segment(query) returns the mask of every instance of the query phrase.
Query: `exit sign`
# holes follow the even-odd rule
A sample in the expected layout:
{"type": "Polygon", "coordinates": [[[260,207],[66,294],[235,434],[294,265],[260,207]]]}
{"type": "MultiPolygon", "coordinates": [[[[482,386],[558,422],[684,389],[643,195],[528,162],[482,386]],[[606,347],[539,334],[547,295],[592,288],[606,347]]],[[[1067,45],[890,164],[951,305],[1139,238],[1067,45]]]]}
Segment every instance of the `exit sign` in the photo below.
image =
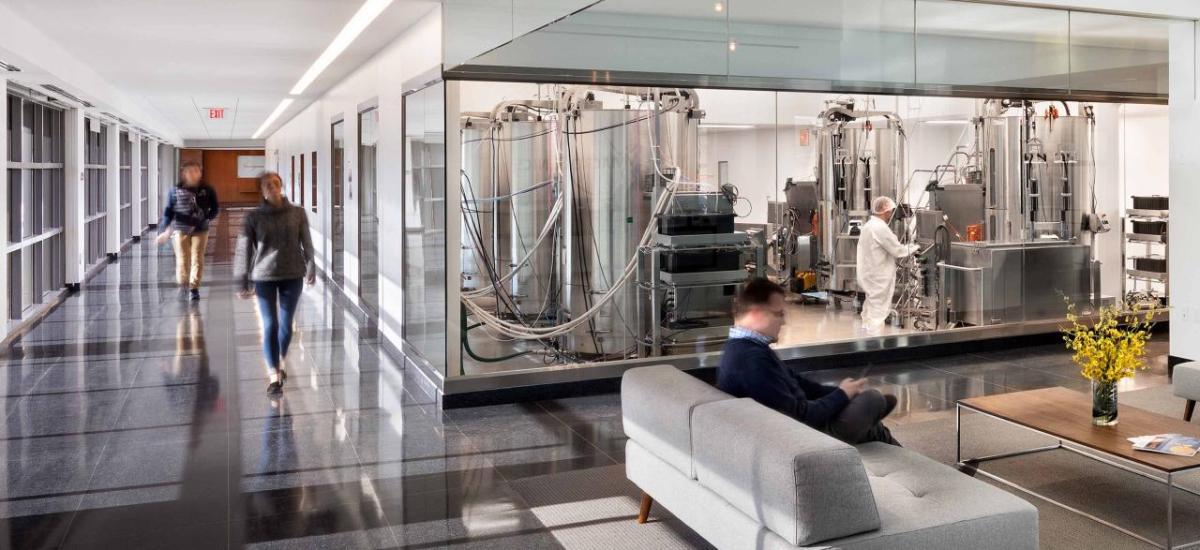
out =
{"type": "Polygon", "coordinates": [[[224,108],[208,108],[209,119],[224,119],[225,110],[224,108]]]}

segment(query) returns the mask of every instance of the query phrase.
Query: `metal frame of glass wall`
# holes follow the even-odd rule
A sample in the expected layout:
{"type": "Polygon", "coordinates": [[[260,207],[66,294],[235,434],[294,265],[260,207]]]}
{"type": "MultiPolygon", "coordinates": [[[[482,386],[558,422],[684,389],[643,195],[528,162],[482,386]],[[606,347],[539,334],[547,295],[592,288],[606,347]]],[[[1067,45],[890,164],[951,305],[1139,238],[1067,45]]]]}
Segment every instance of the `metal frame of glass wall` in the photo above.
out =
{"type": "Polygon", "coordinates": [[[88,117],[85,121],[85,218],[83,222],[85,265],[92,266],[100,262],[105,256],[105,243],[107,227],[107,133],[108,125],[88,117]]]}
{"type": "Polygon", "coordinates": [[[9,241],[6,246],[9,283],[9,319],[21,319],[29,308],[44,302],[49,294],[62,288],[65,282],[65,263],[64,114],[62,109],[11,92],[7,95],[8,123],[8,157],[9,241]]]}

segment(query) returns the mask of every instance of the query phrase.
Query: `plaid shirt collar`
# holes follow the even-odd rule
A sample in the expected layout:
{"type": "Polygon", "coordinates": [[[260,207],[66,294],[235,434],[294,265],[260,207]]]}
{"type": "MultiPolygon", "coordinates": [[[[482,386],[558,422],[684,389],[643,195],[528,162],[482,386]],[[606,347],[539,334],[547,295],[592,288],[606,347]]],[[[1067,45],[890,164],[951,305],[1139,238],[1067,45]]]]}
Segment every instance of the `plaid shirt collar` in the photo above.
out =
{"type": "Polygon", "coordinates": [[[764,345],[770,345],[774,340],[774,339],[755,331],[741,327],[735,326],[730,328],[729,335],[729,339],[747,339],[761,343],[764,345]]]}

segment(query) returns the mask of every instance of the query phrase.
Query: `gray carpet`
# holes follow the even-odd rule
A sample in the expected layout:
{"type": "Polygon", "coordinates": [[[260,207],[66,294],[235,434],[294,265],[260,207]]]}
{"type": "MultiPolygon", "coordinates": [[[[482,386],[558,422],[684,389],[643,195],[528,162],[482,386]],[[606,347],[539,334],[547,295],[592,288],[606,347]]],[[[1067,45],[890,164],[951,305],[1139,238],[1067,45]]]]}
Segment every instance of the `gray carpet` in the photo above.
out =
{"type": "MultiPolygon", "coordinates": [[[[1165,485],[1141,477],[1067,451],[1051,451],[1043,453],[988,462],[983,469],[1064,503],[1154,539],[1165,537],[1165,485]]],[[[1049,549],[1140,549],[1153,547],[1117,531],[1018,490],[1013,490],[980,475],[983,480],[1011,491],[1039,508],[1041,547],[1049,549]]],[[[984,417],[963,413],[963,456],[978,456],[1048,445],[1055,442],[1026,430],[984,417]]],[[[951,417],[895,427],[892,432],[907,447],[949,465],[954,462],[955,426],[951,417]]],[[[1119,394],[1120,406],[1132,406],[1175,417],[1182,415],[1183,401],[1173,396],[1169,387],[1163,386],[1119,394]]],[[[1200,539],[1200,497],[1177,490],[1174,494],[1176,544],[1200,539]]],[[[1178,481],[1181,485],[1200,492],[1200,474],[1189,474],[1178,481]]]]}
{"type": "MultiPolygon", "coordinates": [[[[566,549],[610,548],[616,546],[632,548],[707,548],[711,547],[659,506],[654,509],[652,524],[636,525],[639,490],[625,478],[623,466],[611,466],[522,479],[512,483],[536,515],[566,549]]],[[[1165,486],[1067,451],[1052,451],[990,462],[983,469],[1154,539],[1165,535],[1165,486]]],[[[979,475],[982,480],[1008,490],[1034,504],[1039,510],[1041,548],[1049,549],[1145,549],[1153,547],[1089,519],[979,475]]],[[[977,415],[963,415],[963,456],[976,456],[1045,445],[1053,442],[1036,434],[977,415]]],[[[944,463],[954,463],[955,423],[952,415],[945,418],[894,427],[894,434],[905,446],[944,463]]],[[[1120,405],[1138,407],[1169,416],[1180,416],[1184,402],[1171,395],[1169,386],[1120,393],[1120,405]]],[[[1176,545],[1200,539],[1200,497],[1183,491],[1174,492],[1176,545]]],[[[1200,474],[1188,475],[1181,484],[1200,492],[1200,474]]]]}

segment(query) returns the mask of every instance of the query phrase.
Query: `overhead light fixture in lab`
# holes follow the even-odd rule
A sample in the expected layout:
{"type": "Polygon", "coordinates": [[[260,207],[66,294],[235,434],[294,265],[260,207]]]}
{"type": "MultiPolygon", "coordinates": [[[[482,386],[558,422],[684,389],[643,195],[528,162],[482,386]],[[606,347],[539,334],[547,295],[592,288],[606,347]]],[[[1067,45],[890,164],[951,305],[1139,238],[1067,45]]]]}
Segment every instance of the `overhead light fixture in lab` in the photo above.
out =
{"type": "Polygon", "coordinates": [[[719,13],[724,11],[724,6],[723,2],[716,2],[714,6],[714,11],[719,13]]]}
{"type": "Polygon", "coordinates": [[[252,136],[252,139],[258,139],[269,126],[293,103],[294,99],[292,98],[284,98],[256,131],[252,136]]]}
{"type": "Polygon", "coordinates": [[[712,124],[701,124],[700,129],[751,129],[755,126],[751,124],[725,124],[716,123],[712,124]]]}
{"type": "Polygon", "coordinates": [[[318,58],[309,68],[290,91],[290,95],[300,95],[366,28],[395,0],[367,0],[318,58]]]}
{"type": "Polygon", "coordinates": [[[924,124],[947,125],[962,125],[969,124],[971,120],[963,119],[946,119],[942,120],[931,120],[919,121],[924,124]]]}

